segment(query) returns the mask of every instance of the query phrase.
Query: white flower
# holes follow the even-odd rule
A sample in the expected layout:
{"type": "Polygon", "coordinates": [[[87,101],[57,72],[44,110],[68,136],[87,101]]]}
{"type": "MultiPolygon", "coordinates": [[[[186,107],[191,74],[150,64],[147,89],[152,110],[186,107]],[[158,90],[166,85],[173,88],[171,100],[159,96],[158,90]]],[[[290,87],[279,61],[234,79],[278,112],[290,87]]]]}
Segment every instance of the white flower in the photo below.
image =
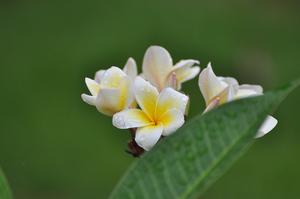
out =
{"type": "Polygon", "coordinates": [[[141,109],[127,109],[115,114],[113,117],[113,125],[118,128],[122,129],[137,128],[135,138],[136,143],[141,147],[147,151],[151,149],[158,141],[162,135],[167,136],[174,132],[183,125],[184,121],[184,114],[188,100],[187,96],[171,88],[164,88],[160,94],[157,89],[148,82],[141,77],[137,77],[134,82],[135,92],[135,97],[138,104],[141,109]]]}
{"type": "Polygon", "coordinates": [[[150,46],[147,50],[144,56],[142,68],[143,72],[142,76],[149,81],[160,91],[165,88],[170,86],[177,90],[181,90],[181,85],[182,83],[191,79],[195,77],[200,71],[200,66],[191,67],[195,64],[199,64],[199,61],[191,59],[183,60],[180,61],[173,66],[173,62],[171,57],[168,51],[162,47],[158,46],[150,46]]]}
{"type": "MultiPolygon", "coordinates": [[[[137,67],[136,63],[134,59],[130,57],[127,61],[123,69],[123,73],[124,71],[134,82],[134,80],[137,75],[137,67]]],[[[106,70],[100,70],[98,71],[97,71],[94,78],[96,82],[100,83],[100,81],[102,78],[102,76],[106,70]]]]}
{"type": "Polygon", "coordinates": [[[94,106],[98,109],[98,111],[106,115],[111,116],[115,113],[123,110],[134,104],[133,87],[133,80],[137,74],[137,70],[135,62],[132,58],[129,58],[123,70],[120,69],[114,66],[106,70],[101,70],[97,72],[95,76],[95,81],[89,78],[85,78],[86,84],[91,94],[92,95],[82,94],[81,96],[84,102],[94,106]]]}
{"type": "MultiPolygon", "coordinates": [[[[199,84],[200,90],[204,98],[206,104],[206,108],[205,112],[217,106],[233,100],[252,96],[263,95],[263,88],[258,85],[247,85],[249,84],[240,85],[236,79],[229,77],[217,77],[213,71],[210,62],[207,67],[200,73],[199,78],[199,84]]],[[[276,126],[278,121],[272,116],[267,116],[267,117],[257,133],[256,138],[263,136],[272,130],[276,126]]]]}

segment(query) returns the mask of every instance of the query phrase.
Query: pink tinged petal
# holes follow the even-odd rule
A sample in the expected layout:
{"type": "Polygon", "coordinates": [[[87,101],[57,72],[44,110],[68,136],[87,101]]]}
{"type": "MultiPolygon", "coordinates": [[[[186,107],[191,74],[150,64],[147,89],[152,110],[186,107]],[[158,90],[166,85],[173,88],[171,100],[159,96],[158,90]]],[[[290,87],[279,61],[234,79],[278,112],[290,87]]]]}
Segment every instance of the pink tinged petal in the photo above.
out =
{"type": "Polygon", "coordinates": [[[180,111],[184,114],[188,103],[189,97],[171,88],[165,88],[159,95],[156,108],[156,118],[160,118],[163,114],[172,109],[176,109],[180,111]]]}
{"type": "Polygon", "coordinates": [[[163,136],[167,136],[173,133],[184,124],[184,115],[181,111],[174,109],[172,109],[163,114],[159,120],[163,126],[163,132],[162,134],[163,136]]]}
{"type": "Polygon", "coordinates": [[[271,131],[276,126],[278,122],[278,120],[271,116],[267,116],[267,117],[262,125],[258,131],[255,137],[255,138],[259,138],[265,135],[271,131]]]}
{"type": "Polygon", "coordinates": [[[116,127],[120,129],[124,129],[141,127],[151,125],[154,123],[150,121],[148,117],[142,110],[138,109],[126,109],[128,110],[124,110],[113,115],[113,125],[116,127]]]}
{"type": "Polygon", "coordinates": [[[172,59],[168,51],[165,49],[159,46],[152,46],[147,49],[147,50],[144,56],[142,68],[143,70],[143,74],[147,80],[148,80],[156,87],[160,90],[161,90],[165,87],[166,79],[173,65],[172,59]]]}
{"type": "Polygon", "coordinates": [[[161,136],[162,135],[163,127],[163,126],[159,124],[157,125],[151,125],[143,127],[138,128],[136,132],[135,140],[137,144],[145,150],[147,151],[151,150],[153,146],[157,143],[161,136]]]}
{"type": "Polygon", "coordinates": [[[82,94],[81,97],[84,102],[90,105],[95,106],[96,102],[96,96],[86,95],[88,94],[82,94]]]}
{"type": "Polygon", "coordinates": [[[229,85],[220,93],[217,96],[210,100],[206,107],[205,111],[202,113],[205,113],[219,106],[235,99],[235,97],[237,90],[236,88],[230,85],[229,85]]]}
{"type": "Polygon", "coordinates": [[[197,76],[200,71],[200,67],[198,66],[191,67],[195,64],[199,64],[200,62],[196,60],[188,59],[190,60],[182,60],[179,62],[173,67],[171,72],[175,72],[177,76],[177,79],[179,83],[178,86],[181,87],[181,83],[185,82],[186,81],[190,80],[197,76]]]}
{"type": "Polygon", "coordinates": [[[129,58],[127,61],[127,62],[124,67],[123,70],[133,81],[134,79],[137,75],[137,66],[135,60],[133,58],[129,58]]]}
{"type": "Polygon", "coordinates": [[[207,67],[200,73],[199,78],[198,84],[201,92],[205,100],[207,106],[209,104],[211,100],[216,97],[221,93],[222,93],[227,86],[228,86],[227,83],[226,83],[222,81],[215,75],[213,71],[210,62],[207,67]]]}
{"type": "Polygon", "coordinates": [[[208,104],[206,108],[203,113],[203,114],[215,108],[220,105],[220,98],[218,97],[214,98],[210,103],[211,104],[208,104]]]}
{"type": "Polygon", "coordinates": [[[121,94],[119,89],[104,88],[102,89],[101,89],[97,97],[96,102],[96,107],[98,110],[100,112],[106,115],[111,116],[117,112],[118,112],[124,109],[124,107],[120,106],[120,98],[121,94]]]}
{"type": "Polygon", "coordinates": [[[105,70],[100,70],[96,72],[95,77],[96,78],[94,78],[97,83],[101,83],[100,82],[105,72],[105,70]]]}
{"type": "Polygon", "coordinates": [[[155,112],[156,105],[157,99],[159,94],[156,88],[153,86],[147,81],[140,77],[136,77],[134,84],[134,88],[135,96],[137,102],[140,107],[148,116],[148,117],[153,119],[155,112]]]}
{"type": "Polygon", "coordinates": [[[177,80],[176,73],[174,72],[172,72],[169,76],[167,80],[167,85],[166,83],[167,87],[170,87],[176,90],[178,86],[177,85],[177,80]]]}
{"type": "Polygon", "coordinates": [[[85,82],[90,92],[93,96],[96,96],[98,93],[100,89],[100,86],[96,81],[89,78],[85,78],[85,82]]]}

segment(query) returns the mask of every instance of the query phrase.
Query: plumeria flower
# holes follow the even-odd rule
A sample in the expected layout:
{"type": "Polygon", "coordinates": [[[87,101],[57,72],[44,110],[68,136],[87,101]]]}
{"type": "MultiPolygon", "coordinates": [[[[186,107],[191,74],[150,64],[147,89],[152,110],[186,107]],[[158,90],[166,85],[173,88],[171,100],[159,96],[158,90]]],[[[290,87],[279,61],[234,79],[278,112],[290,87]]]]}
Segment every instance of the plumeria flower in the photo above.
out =
{"type": "Polygon", "coordinates": [[[91,94],[92,95],[82,94],[81,96],[84,102],[85,102],[96,107],[98,111],[106,115],[111,116],[115,113],[123,110],[131,106],[134,106],[133,81],[137,74],[137,70],[135,61],[131,58],[129,58],[123,70],[117,67],[113,66],[106,70],[101,70],[96,73],[94,80],[89,78],[85,78],[86,84],[91,94]]]}
{"type": "Polygon", "coordinates": [[[148,151],[157,143],[161,136],[168,136],[174,132],[184,124],[184,114],[188,100],[187,96],[169,87],[164,89],[159,93],[157,89],[147,81],[140,77],[136,77],[134,84],[135,97],[140,109],[127,109],[115,114],[113,117],[113,125],[120,129],[129,129],[136,128],[135,140],[138,145],[147,151],[148,151]]]}
{"type": "MultiPolygon", "coordinates": [[[[233,100],[253,96],[263,95],[263,88],[258,85],[247,85],[249,84],[240,85],[236,79],[229,77],[220,77],[216,76],[212,69],[210,62],[207,67],[200,73],[199,78],[199,84],[200,90],[204,98],[206,104],[206,108],[205,112],[206,112],[220,105],[233,100]]],[[[272,130],[276,126],[278,122],[275,118],[271,116],[267,116],[267,117],[257,133],[256,138],[263,136],[272,130]]]]}
{"type": "Polygon", "coordinates": [[[172,87],[177,90],[181,90],[181,84],[184,82],[194,78],[201,71],[199,66],[192,66],[195,64],[199,64],[199,61],[191,59],[183,60],[180,61],[174,65],[171,57],[168,51],[162,47],[158,46],[150,46],[147,50],[144,56],[142,68],[144,73],[142,74],[145,79],[149,81],[160,91],[167,87],[172,87]]]}

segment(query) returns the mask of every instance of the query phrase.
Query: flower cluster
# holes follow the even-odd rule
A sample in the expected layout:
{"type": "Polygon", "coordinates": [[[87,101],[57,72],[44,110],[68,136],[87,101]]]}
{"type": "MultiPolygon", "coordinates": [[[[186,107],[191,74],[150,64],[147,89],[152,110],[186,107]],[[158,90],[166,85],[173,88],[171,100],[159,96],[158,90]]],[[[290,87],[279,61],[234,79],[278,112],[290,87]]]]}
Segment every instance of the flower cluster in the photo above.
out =
{"type": "MultiPolygon", "coordinates": [[[[149,151],[161,138],[172,134],[184,124],[189,101],[189,97],[180,91],[182,83],[192,79],[200,73],[199,61],[192,59],[186,59],[174,64],[168,51],[160,46],[151,46],[147,50],[144,56],[142,67],[142,73],[138,75],[136,63],[133,58],[129,58],[123,69],[113,66],[106,70],[99,70],[95,75],[94,79],[86,78],[85,81],[91,95],[82,94],[82,99],[87,103],[96,107],[98,111],[108,116],[112,116],[112,122],[114,126],[120,129],[130,129],[132,134],[133,140],[129,142],[129,152],[135,156],[140,155],[144,150],[149,151]]],[[[227,102],[237,99],[251,96],[262,95],[263,91],[262,87],[258,85],[239,85],[236,79],[229,77],[219,77],[215,75],[210,63],[200,74],[198,84],[206,104],[206,108],[203,113],[227,102]]],[[[257,133],[256,137],[261,137],[273,129],[277,125],[277,120],[269,115],[257,133]]]]}

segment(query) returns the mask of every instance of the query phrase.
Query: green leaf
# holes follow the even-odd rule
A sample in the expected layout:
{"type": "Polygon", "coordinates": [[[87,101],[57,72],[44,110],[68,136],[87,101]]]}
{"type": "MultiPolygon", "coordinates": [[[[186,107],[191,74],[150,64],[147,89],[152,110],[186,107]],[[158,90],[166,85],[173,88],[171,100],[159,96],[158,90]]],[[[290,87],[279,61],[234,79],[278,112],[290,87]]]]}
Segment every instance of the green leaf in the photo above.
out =
{"type": "Polygon", "coordinates": [[[12,195],[6,179],[4,175],[4,174],[0,168],[0,199],[12,199],[12,195]]]}
{"type": "Polygon", "coordinates": [[[226,104],[218,108],[203,115],[200,114],[190,121],[173,135],[161,141],[154,149],[135,161],[118,184],[110,197],[112,199],[169,199],[178,199],[195,198],[199,196],[229,168],[245,151],[254,141],[254,136],[268,114],[271,114],[281,101],[286,97],[289,92],[299,85],[299,80],[281,89],[271,92],[269,92],[262,96],[243,99],[226,104]]]}

